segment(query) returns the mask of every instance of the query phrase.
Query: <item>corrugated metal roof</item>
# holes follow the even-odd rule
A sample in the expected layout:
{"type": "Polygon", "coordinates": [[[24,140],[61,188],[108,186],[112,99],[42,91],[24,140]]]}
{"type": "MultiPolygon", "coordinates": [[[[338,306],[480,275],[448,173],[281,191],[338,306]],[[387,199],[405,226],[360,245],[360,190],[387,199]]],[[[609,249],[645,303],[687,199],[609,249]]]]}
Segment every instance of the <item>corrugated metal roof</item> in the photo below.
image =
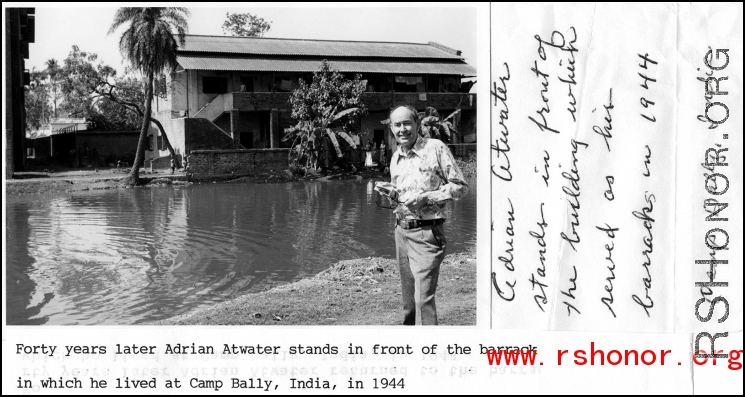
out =
{"type": "MultiPolygon", "coordinates": [[[[322,59],[312,60],[260,59],[233,58],[225,57],[200,57],[179,55],[178,60],[179,64],[185,69],[194,70],[247,71],[300,72],[313,72],[319,70],[322,59]]],[[[398,62],[392,61],[330,61],[331,68],[343,72],[377,73],[416,74],[434,74],[453,75],[476,76],[476,69],[464,62],[414,62],[402,61],[398,62]]]]}
{"type": "Polygon", "coordinates": [[[221,36],[187,35],[185,45],[178,51],[187,52],[227,53],[262,55],[292,55],[332,57],[337,56],[364,57],[422,58],[445,59],[462,59],[462,56],[437,48],[437,44],[432,45],[428,44],[410,43],[354,41],[291,39],[221,36]]]}

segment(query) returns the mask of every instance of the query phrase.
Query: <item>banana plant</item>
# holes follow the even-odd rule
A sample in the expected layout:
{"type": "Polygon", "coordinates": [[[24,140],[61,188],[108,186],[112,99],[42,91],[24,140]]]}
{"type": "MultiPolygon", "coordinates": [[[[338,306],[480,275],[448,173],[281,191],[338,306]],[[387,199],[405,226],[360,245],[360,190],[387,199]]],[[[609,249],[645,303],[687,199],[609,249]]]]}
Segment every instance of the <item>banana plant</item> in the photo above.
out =
{"type": "Polygon", "coordinates": [[[457,134],[457,131],[451,121],[462,109],[457,109],[445,118],[441,118],[437,110],[431,107],[427,107],[424,112],[420,112],[419,115],[421,123],[420,135],[424,137],[430,137],[442,140],[443,136],[447,136],[447,141],[452,141],[452,137],[451,133],[457,134]]]}
{"type": "Polygon", "coordinates": [[[294,126],[285,129],[286,135],[282,138],[282,142],[292,141],[291,149],[287,159],[291,167],[302,167],[313,170],[317,169],[317,162],[320,156],[321,139],[327,136],[333,145],[338,158],[344,157],[339,142],[343,138],[353,149],[357,149],[354,141],[348,132],[335,125],[338,121],[359,111],[359,108],[350,108],[337,112],[337,106],[328,106],[321,110],[320,117],[310,121],[300,121],[294,126]],[[305,165],[299,164],[305,158],[305,165]]]}
{"type": "MultiPolygon", "coordinates": [[[[460,113],[461,109],[458,108],[445,118],[441,118],[438,111],[432,107],[427,107],[424,112],[418,112],[420,123],[419,135],[426,138],[433,138],[442,140],[445,135],[449,141],[452,141],[452,134],[458,134],[453,121],[451,121],[454,117],[460,113]]],[[[391,120],[387,119],[381,121],[381,124],[388,125],[391,120]]]]}

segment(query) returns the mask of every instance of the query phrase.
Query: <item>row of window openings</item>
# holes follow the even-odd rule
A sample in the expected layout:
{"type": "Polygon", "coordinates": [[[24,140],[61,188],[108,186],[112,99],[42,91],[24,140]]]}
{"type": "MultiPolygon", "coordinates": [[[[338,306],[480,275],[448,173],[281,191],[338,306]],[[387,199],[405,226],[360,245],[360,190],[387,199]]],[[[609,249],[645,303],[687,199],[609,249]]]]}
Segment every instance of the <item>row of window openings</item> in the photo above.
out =
{"type": "MultiPolygon", "coordinates": [[[[414,92],[451,93],[460,91],[460,79],[452,77],[434,77],[412,76],[387,76],[362,80],[367,82],[366,92],[388,92],[392,89],[397,92],[414,92]]],[[[234,91],[245,92],[268,92],[272,91],[283,92],[290,92],[298,88],[300,77],[276,78],[271,88],[269,76],[249,76],[240,78],[240,86],[234,91]]],[[[218,94],[230,92],[228,88],[229,79],[224,77],[202,76],[202,92],[206,94],[218,94]]],[[[307,82],[312,78],[308,77],[303,79],[307,82]]]]}

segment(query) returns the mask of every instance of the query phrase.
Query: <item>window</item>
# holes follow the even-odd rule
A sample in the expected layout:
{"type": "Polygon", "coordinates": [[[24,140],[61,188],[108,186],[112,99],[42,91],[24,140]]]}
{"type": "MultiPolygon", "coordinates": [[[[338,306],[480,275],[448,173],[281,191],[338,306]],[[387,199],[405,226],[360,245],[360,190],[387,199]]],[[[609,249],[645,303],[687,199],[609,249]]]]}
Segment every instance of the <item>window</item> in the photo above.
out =
{"type": "Polygon", "coordinates": [[[391,80],[390,76],[386,76],[378,74],[368,74],[364,76],[367,80],[367,92],[389,92],[391,89],[391,80]]]}
{"type": "Polygon", "coordinates": [[[440,77],[429,77],[427,80],[427,86],[428,92],[440,92],[441,88],[441,81],[442,81],[440,77]]]}
{"type": "MultiPolygon", "coordinates": [[[[240,81],[245,87],[245,92],[254,92],[254,77],[252,76],[248,76],[246,77],[242,77],[241,76],[240,81]]],[[[239,90],[240,92],[240,87],[239,90]]]]}
{"type": "Polygon", "coordinates": [[[458,92],[460,83],[458,78],[451,77],[444,77],[442,80],[441,92],[458,92]]]}
{"type": "Polygon", "coordinates": [[[149,144],[149,149],[147,149],[151,151],[155,150],[155,143],[153,134],[148,136],[149,144]]]}
{"type": "Polygon", "coordinates": [[[397,92],[425,92],[424,87],[424,80],[422,76],[401,75],[394,77],[394,90],[397,92]]]}
{"type": "Polygon", "coordinates": [[[275,81],[274,88],[276,91],[283,92],[290,92],[294,90],[299,87],[299,80],[297,76],[287,75],[289,76],[279,76],[275,77],[275,81]]]}
{"type": "Polygon", "coordinates": [[[202,86],[203,93],[210,93],[217,94],[224,93],[228,92],[227,85],[228,82],[226,78],[216,77],[212,77],[204,76],[203,79],[203,88],[202,86]]]}
{"type": "Polygon", "coordinates": [[[167,99],[167,84],[166,77],[163,75],[160,76],[155,78],[153,82],[153,95],[158,97],[162,99],[167,99]]]}

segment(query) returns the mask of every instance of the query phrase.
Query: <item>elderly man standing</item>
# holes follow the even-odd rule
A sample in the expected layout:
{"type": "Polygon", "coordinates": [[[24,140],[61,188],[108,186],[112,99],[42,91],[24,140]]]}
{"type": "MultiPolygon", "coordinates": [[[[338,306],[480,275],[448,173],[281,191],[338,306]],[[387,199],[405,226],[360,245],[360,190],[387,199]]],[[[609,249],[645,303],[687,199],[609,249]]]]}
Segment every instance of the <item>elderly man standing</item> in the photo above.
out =
{"type": "Polygon", "coordinates": [[[445,255],[444,208],[448,201],[461,198],[467,194],[468,186],[448,147],[439,140],[421,137],[418,133],[420,124],[416,110],[409,106],[399,106],[391,111],[389,119],[390,128],[398,143],[398,150],[393,153],[390,167],[391,183],[380,182],[376,184],[376,190],[398,204],[395,210],[396,220],[395,241],[401,278],[404,312],[404,325],[437,325],[435,297],[440,265],[445,255]]]}

